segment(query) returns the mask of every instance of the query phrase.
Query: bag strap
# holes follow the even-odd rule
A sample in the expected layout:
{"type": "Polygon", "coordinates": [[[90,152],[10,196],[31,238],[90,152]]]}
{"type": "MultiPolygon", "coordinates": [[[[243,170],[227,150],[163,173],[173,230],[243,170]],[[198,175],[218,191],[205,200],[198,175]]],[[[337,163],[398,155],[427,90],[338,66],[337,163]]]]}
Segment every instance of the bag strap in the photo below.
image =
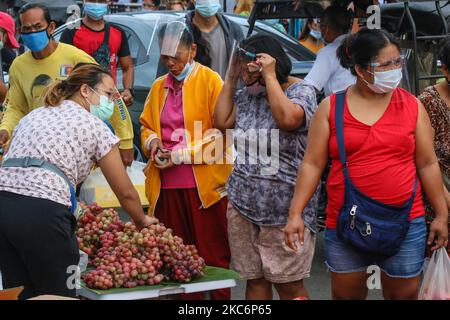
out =
{"type": "Polygon", "coordinates": [[[347,160],[344,141],[344,113],[345,95],[346,91],[342,91],[335,94],[335,122],[336,134],[338,146],[340,160],[344,168],[344,174],[348,179],[347,160]]]}
{"type": "Polygon", "coordinates": [[[50,162],[43,159],[34,158],[30,157],[23,157],[21,158],[9,158],[4,160],[1,165],[3,167],[30,168],[28,167],[41,168],[50,171],[58,175],[63,178],[69,187],[71,198],[71,203],[72,205],[71,210],[74,214],[77,204],[76,199],[75,189],[72,185],[69,178],[67,176],[62,170],[50,162]]]}
{"type": "Polygon", "coordinates": [[[105,32],[103,42],[102,44],[105,45],[109,45],[110,30],[110,26],[108,22],[105,22],[105,32]]]}
{"type": "MultiPolygon", "coordinates": [[[[335,120],[336,134],[338,146],[340,160],[343,166],[343,171],[346,184],[350,182],[350,179],[348,171],[348,166],[345,148],[344,139],[344,117],[345,95],[346,91],[342,91],[335,94],[335,120]]],[[[414,200],[418,185],[418,178],[416,174],[412,195],[409,201],[410,206],[412,206],[414,200]]],[[[347,188],[345,190],[347,193],[347,188]]]]}

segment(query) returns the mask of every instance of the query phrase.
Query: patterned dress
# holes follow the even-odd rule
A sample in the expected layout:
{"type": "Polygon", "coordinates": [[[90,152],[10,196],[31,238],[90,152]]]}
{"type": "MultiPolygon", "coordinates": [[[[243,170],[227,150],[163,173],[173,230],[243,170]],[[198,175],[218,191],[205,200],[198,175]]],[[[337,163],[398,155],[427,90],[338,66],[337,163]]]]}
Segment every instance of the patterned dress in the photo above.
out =
{"type": "MultiPolygon", "coordinates": [[[[4,159],[30,157],[47,160],[63,171],[70,180],[72,185],[78,185],[88,176],[94,164],[110,152],[113,147],[119,143],[119,139],[113,135],[104,122],[97,118],[75,102],[66,100],[56,107],[42,107],[34,110],[22,119],[14,131],[11,145],[4,159]]],[[[69,188],[65,180],[54,172],[41,168],[24,168],[0,167],[0,191],[10,192],[26,196],[50,200],[66,206],[71,205],[69,188]]]]}
{"type": "MultiPolygon", "coordinates": [[[[441,170],[447,177],[450,177],[450,108],[442,98],[434,86],[430,86],[425,89],[423,93],[419,97],[419,99],[423,104],[428,113],[433,128],[435,132],[435,140],[434,142],[435,150],[441,170]]],[[[427,221],[429,225],[434,218],[435,216],[434,210],[427,199],[424,199],[427,216],[427,221]]],[[[450,245],[447,250],[450,252],[450,245]]],[[[426,255],[430,255],[428,251],[426,255]]]]}
{"type": "MultiPolygon", "coordinates": [[[[284,226],[288,221],[290,203],[293,197],[298,171],[306,149],[307,135],[311,119],[317,108],[314,88],[302,80],[285,89],[286,96],[295,104],[304,110],[305,116],[305,124],[294,131],[279,130],[274,119],[265,93],[256,96],[250,95],[246,88],[237,92],[234,99],[236,106],[236,124],[234,132],[235,146],[237,153],[237,158],[227,184],[228,198],[235,208],[246,218],[255,224],[262,226],[284,226]]],[[[312,231],[316,232],[316,215],[319,191],[316,191],[302,215],[306,226],[312,231]]]]}

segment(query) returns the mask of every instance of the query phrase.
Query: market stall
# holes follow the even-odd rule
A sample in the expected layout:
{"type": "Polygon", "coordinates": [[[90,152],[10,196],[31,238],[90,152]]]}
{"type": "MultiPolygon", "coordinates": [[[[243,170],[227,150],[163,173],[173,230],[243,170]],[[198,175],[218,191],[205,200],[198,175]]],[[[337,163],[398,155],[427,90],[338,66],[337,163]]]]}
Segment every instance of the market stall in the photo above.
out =
{"type": "MultiPolygon", "coordinates": [[[[187,293],[203,292],[234,287],[239,276],[233,271],[206,265],[195,246],[186,243],[169,228],[159,223],[140,230],[132,223],[124,221],[119,213],[120,205],[99,169],[95,169],[90,175],[81,188],[78,212],[78,220],[76,234],[82,257],[79,265],[82,272],[81,288],[76,291],[80,297],[95,300],[126,300],[159,298],[165,296],[187,293]]],[[[144,190],[145,177],[143,173],[144,164],[134,162],[127,172],[140,196],[142,206],[148,206],[144,190]]]]}
{"type": "Polygon", "coordinates": [[[206,267],[203,275],[201,278],[194,280],[189,283],[182,284],[175,282],[163,282],[157,285],[149,286],[141,286],[131,289],[122,288],[118,289],[102,290],[89,289],[85,284],[82,284],[82,288],[77,290],[77,294],[81,297],[93,300],[129,300],[154,299],[173,295],[212,291],[218,289],[231,288],[236,286],[236,281],[239,277],[238,274],[233,271],[214,267],[206,267]]]}

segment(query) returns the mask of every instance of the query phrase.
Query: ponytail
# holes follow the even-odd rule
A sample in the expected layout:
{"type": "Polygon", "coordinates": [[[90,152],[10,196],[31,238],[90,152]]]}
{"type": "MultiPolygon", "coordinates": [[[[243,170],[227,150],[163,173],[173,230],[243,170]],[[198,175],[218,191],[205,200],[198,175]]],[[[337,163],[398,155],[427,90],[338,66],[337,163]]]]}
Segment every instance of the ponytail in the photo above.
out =
{"type": "Polygon", "coordinates": [[[55,80],[48,86],[46,88],[44,92],[44,99],[45,105],[53,107],[58,106],[66,99],[70,98],[78,92],[83,84],[85,84],[93,88],[98,84],[103,81],[103,77],[107,75],[111,76],[107,70],[98,64],[86,63],[78,63],[73,69],[67,80],[55,80]]]}
{"type": "Polygon", "coordinates": [[[375,60],[381,50],[390,45],[395,45],[399,51],[400,47],[398,42],[393,35],[384,30],[378,29],[374,29],[362,28],[356,33],[347,36],[337,50],[336,53],[342,67],[346,69],[350,69],[351,73],[356,76],[355,66],[359,65],[366,68],[375,60]]]}
{"type": "Polygon", "coordinates": [[[67,81],[65,80],[54,80],[50,85],[45,88],[44,95],[44,102],[46,106],[49,106],[54,107],[60,105],[62,101],[72,96],[76,91],[74,92],[69,92],[68,90],[67,81]]]}
{"type": "Polygon", "coordinates": [[[346,37],[338,48],[336,53],[342,67],[346,69],[350,69],[352,72],[352,67],[354,67],[354,62],[352,52],[353,47],[352,45],[356,37],[356,34],[351,34],[347,36],[346,37]]]}

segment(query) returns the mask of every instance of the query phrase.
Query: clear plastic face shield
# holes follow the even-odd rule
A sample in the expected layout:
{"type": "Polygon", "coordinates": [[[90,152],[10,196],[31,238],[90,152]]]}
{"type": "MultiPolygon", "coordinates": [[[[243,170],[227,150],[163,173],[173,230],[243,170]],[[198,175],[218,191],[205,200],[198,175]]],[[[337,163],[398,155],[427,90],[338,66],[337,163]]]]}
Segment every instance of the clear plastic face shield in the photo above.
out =
{"type": "Polygon", "coordinates": [[[240,87],[246,83],[247,76],[252,73],[260,70],[259,66],[255,66],[257,57],[256,58],[256,54],[247,48],[242,48],[236,40],[233,41],[233,48],[230,55],[230,59],[228,62],[228,67],[227,72],[225,76],[225,81],[231,81],[235,83],[239,83],[240,87]]]}
{"type": "Polygon", "coordinates": [[[225,81],[233,81],[238,84],[236,86],[240,88],[248,84],[257,80],[261,77],[261,68],[257,62],[257,55],[253,49],[249,48],[244,48],[240,46],[238,42],[234,41],[233,43],[233,47],[228,64],[227,72],[226,74],[225,81]]]}
{"type": "Polygon", "coordinates": [[[372,70],[381,72],[384,71],[390,71],[388,70],[403,68],[403,67],[405,63],[405,57],[402,53],[398,58],[392,60],[381,62],[373,62],[368,65],[372,68],[372,70]]]}
{"type": "Polygon", "coordinates": [[[396,58],[392,57],[389,59],[384,59],[380,61],[381,59],[376,58],[374,62],[369,63],[369,69],[366,71],[373,76],[373,81],[371,82],[363,78],[363,81],[367,84],[370,89],[376,93],[387,93],[392,91],[399,86],[402,80],[403,76],[404,57],[401,55],[396,58]]]}
{"type": "Polygon", "coordinates": [[[187,28],[186,24],[182,21],[172,21],[161,27],[165,29],[160,35],[160,53],[161,55],[175,58],[177,55],[183,34],[187,28]]]}
{"type": "Polygon", "coordinates": [[[245,86],[247,86],[254,83],[259,80],[262,76],[261,71],[262,73],[262,66],[259,64],[257,55],[256,50],[250,47],[245,47],[245,48],[238,46],[237,49],[238,60],[241,71],[241,78],[245,86]]]}
{"type": "Polygon", "coordinates": [[[233,40],[232,50],[229,59],[226,73],[225,78],[225,82],[236,81],[239,76],[240,70],[238,65],[237,46],[237,41],[233,40]]]}

